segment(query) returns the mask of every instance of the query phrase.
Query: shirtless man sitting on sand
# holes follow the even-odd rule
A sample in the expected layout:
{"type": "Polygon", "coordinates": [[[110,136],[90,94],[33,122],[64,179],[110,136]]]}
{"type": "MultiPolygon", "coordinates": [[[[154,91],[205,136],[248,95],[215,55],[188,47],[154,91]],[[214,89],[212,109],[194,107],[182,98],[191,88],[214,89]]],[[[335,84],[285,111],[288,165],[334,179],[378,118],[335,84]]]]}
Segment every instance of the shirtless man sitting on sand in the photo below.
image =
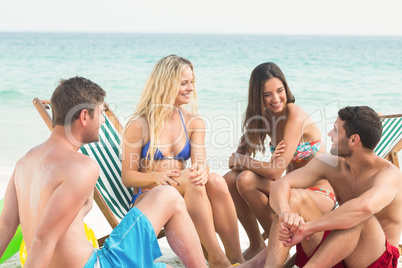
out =
{"type": "MultiPolygon", "coordinates": [[[[304,167],[285,176],[272,185],[271,200],[270,204],[279,217],[279,223],[276,231],[283,245],[289,247],[297,244],[296,266],[304,267],[397,267],[399,253],[397,249],[402,229],[402,174],[400,170],[389,162],[375,154],[373,150],[381,138],[382,126],[379,116],[370,108],[365,106],[359,107],[347,107],[340,110],[333,129],[329,134],[333,143],[331,150],[332,155],[326,154],[321,155],[304,167]],[[301,196],[297,188],[304,188],[325,177],[333,187],[340,206],[336,209],[324,215],[317,209],[317,205],[307,196],[301,196]]],[[[281,267],[284,262],[274,265],[276,256],[268,251],[266,257],[265,267],[281,267]]],[[[243,267],[262,267],[264,257],[261,253],[243,267]]],[[[275,244],[279,241],[268,241],[275,244]]]]}
{"type": "Polygon", "coordinates": [[[161,253],[157,242],[156,235],[164,225],[166,232],[166,236],[173,250],[183,261],[187,267],[206,267],[200,243],[192,221],[187,212],[183,199],[174,188],[166,186],[155,187],[136,207],[130,210],[122,221],[112,232],[102,249],[96,251],[87,240],[83,223],[84,216],[92,209],[93,190],[99,174],[99,168],[93,160],[77,151],[83,144],[99,141],[99,129],[105,119],[102,114],[104,110],[103,101],[105,93],[101,87],[87,79],[79,77],[75,77],[68,80],[63,80],[54,92],[51,99],[53,118],[53,130],[48,140],[30,150],[24,157],[19,160],[12,175],[5,194],[3,211],[0,217],[0,257],[3,253],[20,223],[27,248],[28,255],[24,267],[94,267],[95,263],[108,267],[113,264],[119,267],[167,267],[163,263],[152,263],[161,253]]]}

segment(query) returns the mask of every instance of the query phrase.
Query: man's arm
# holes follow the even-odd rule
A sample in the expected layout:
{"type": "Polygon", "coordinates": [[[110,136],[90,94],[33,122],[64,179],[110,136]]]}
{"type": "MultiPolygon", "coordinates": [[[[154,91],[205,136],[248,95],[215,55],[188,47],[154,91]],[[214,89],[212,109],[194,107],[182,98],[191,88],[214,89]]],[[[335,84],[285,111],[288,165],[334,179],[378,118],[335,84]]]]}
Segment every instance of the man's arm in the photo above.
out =
{"type": "Polygon", "coordinates": [[[288,240],[286,245],[290,246],[296,244],[302,238],[308,237],[312,234],[322,231],[328,230],[345,229],[351,228],[363,222],[373,215],[380,211],[392,202],[400,188],[401,175],[398,169],[397,173],[393,168],[388,168],[376,176],[373,186],[368,190],[356,198],[351,199],[344,203],[338,208],[314,220],[301,224],[297,231],[297,235],[293,236],[292,240],[288,240]]]}
{"type": "Polygon", "coordinates": [[[52,257],[56,245],[60,239],[65,233],[71,225],[74,220],[91,194],[99,174],[99,168],[91,159],[87,158],[75,159],[75,163],[72,163],[67,170],[62,173],[65,177],[61,184],[57,187],[48,201],[42,215],[41,220],[35,232],[26,262],[24,267],[47,267],[52,257]]]}
{"type": "Polygon", "coordinates": [[[348,201],[341,205],[338,209],[334,210],[320,218],[306,223],[306,227],[310,233],[326,230],[343,229],[347,229],[353,227],[369,218],[380,211],[392,202],[400,188],[401,175],[399,171],[396,173],[393,167],[385,170],[376,176],[375,182],[371,188],[359,196],[348,201]]]}
{"type": "Polygon", "coordinates": [[[326,169],[329,169],[328,165],[321,161],[316,158],[312,160],[305,166],[289,173],[283,177],[272,183],[271,187],[270,200],[270,204],[272,208],[279,216],[285,213],[291,213],[291,209],[289,203],[290,193],[292,188],[306,188],[312,185],[316,182],[326,177],[326,169]]]}
{"type": "Polygon", "coordinates": [[[0,218],[0,257],[3,255],[9,243],[13,237],[17,228],[19,224],[19,210],[18,203],[14,181],[14,173],[13,173],[8,184],[5,195],[3,209],[0,218]]]}

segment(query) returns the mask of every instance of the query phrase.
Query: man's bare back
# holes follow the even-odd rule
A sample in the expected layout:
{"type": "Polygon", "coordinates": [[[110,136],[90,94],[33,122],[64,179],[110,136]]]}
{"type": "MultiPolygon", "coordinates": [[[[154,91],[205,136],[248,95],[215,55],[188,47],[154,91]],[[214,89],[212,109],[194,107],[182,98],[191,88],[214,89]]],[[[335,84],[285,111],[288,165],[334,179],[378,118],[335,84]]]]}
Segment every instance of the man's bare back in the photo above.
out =
{"type": "MultiPolygon", "coordinates": [[[[73,150],[71,146],[67,146],[56,139],[51,139],[31,150],[17,163],[13,177],[18,201],[21,226],[24,234],[24,238],[27,246],[31,245],[35,232],[39,228],[43,229],[44,235],[48,235],[54,224],[43,219],[49,219],[48,214],[66,213],[66,217],[61,217],[69,227],[55,247],[52,260],[49,267],[83,267],[94,250],[87,240],[83,225],[83,220],[86,214],[91,210],[93,197],[91,193],[95,182],[91,180],[84,180],[90,176],[83,176],[83,173],[98,173],[98,167],[91,159],[73,150]],[[69,217],[74,207],[70,202],[81,202],[80,210],[75,218],[69,217]],[[74,200],[68,200],[70,192],[75,192],[74,200]]],[[[91,178],[98,178],[97,174],[91,178]]],[[[53,235],[60,235],[56,231],[53,235]]]]}

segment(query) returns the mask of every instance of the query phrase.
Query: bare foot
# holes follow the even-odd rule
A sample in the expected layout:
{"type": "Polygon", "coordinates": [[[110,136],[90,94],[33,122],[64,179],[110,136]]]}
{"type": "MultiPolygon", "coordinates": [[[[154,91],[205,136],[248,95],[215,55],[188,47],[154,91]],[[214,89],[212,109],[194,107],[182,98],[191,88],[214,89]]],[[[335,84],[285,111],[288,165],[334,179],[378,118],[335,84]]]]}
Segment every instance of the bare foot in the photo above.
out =
{"type": "Polygon", "coordinates": [[[244,263],[245,261],[243,254],[242,255],[241,250],[239,253],[235,255],[231,254],[231,252],[226,252],[226,256],[231,263],[233,264],[240,263],[244,263]]]}
{"type": "Polygon", "coordinates": [[[231,264],[227,258],[223,258],[214,260],[209,259],[208,262],[210,268],[216,268],[229,267],[231,264]]]}
{"type": "Polygon", "coordinates": [[[246,260],[246,261],[251,259],[261,251],[266,248],[266,247],[265,243],[262,244],[258,246],[260,247],[253,247],[251,246],[243,252],[244,259],[246,260]]]}

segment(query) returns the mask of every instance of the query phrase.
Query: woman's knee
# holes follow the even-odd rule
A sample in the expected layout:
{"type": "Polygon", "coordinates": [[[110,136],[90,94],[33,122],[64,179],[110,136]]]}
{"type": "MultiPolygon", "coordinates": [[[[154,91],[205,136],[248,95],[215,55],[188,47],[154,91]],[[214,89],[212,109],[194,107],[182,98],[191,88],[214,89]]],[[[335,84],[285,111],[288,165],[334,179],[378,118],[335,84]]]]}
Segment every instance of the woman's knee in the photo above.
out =
{"type": "MultiPolygon", "coordinates": [[[[234,171],[230,171],[226,173],[223,177],[229,187],[236,186],[236,183],[237,177],[239,173],[234,171]]],[[[212,174],[214,174],[213,172],[212,174]]]]}
{"type": "Polygon", "coordinates": [[[208,194],[213,193],[213,194],[222,195],[229,194],[229,192],[228,185],[226,181],[222,176],[217,173],[211,173],[208,178],[208,182],[206,185],[206,187],[208,194]]]}
{"type": "Polygon", "coordinates": [[[179,186],[179,190],[182,194],[184,196],[200,196],[205,195],[206,197],[206,186],[204,185],[198,185],[194,183],[189,180],[189,181],[182,185],[181,183],[179,186]]]}
{"type": "Polygon", "coordinates": [[[254,172],[249,170],[244,170],[246,171],[242,171],[237,177],[236,184],[237,188],[240,193],[244,193],[257,190],[256,179],[257,179],[256,176],[257,176],[254,172]]]}

